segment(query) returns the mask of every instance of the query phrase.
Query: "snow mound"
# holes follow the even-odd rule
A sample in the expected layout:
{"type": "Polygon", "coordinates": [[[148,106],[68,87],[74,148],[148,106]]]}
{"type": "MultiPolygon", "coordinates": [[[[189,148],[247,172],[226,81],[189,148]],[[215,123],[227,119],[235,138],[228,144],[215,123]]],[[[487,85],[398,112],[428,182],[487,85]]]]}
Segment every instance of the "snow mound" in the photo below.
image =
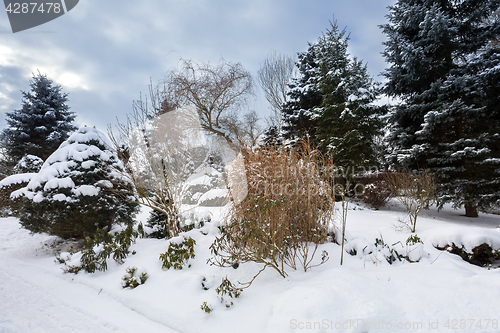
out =
{"type": "Polygon", "coordinates": [[[227,189],[222,189],[218,188],[216,189],[212,189],[201,195],[198,200],[199,205],[204,206],[221,206],[225,205],[227,200],[228,196],[229,193],[227,189]]]}
{"type": "Polygon", "coordinates": [[[453,226],[451,227],[436,227],[426,232],[426,236],[427,242],[431,242],[433,246],[441,248],[450,245],[454,244],[459,247],[463,247],[467,252],[471,252],[473,248],[485,243],[489,245],[494,249],[500,249],[500,228],[492,229],[477,227],[467,227],[453,226]]]}

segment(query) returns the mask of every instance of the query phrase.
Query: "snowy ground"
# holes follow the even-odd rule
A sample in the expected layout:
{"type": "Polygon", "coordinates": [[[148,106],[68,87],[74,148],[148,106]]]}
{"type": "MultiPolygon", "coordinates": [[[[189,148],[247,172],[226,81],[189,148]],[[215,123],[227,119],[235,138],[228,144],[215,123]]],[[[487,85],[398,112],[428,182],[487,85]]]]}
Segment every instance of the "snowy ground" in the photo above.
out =
{"type": "MultiPolygon", "coordinates": [[[[321,249],[329,252],[330,261],[308,272],[292,271],[285,280],[272,270],[267,270],[227,309],[218,301],[215,289],[226,275],[233,281],[248,281],[260,268],[255,264],[243,264],[238,269],[207,266],[206,261],[210,254],[208,249],[218,229],[210,224],[200,230],[187,233],[196,240],[196,259],[191,261],[192,267],[181,271],[162,270],[158,256],[169,247],[166,240],[140,239],[132,247],[136,254],[128,257],[122,266],[110,260],[108,272],[63,274],[61,264],[54,262],[53,249],[49,246],[55,238],[44,235],[31,235],[20,227],[16,218],[0,219],[0,332],[274,332],[500,332],[500,269],[485,269],[467,263],[457,256],[437,250],[432,246],[454,241],[471,248],[485,241],[500,249],[500,215],[482,215],[477,220],[460,216],[461,212],[447,209],[438,213],[434,210],[424,212],[417,224],[417,234],[423,241],[423,258],[419,263],[397,262],[390,266],[380,255],[344,255],[344,265],[340,267],[340,247],[332,243],[322,245],[321,249]],[[134,266],[147,271],[149,278],[145,284],[131,290],[120,287],[127,266],[134,266]],[[204,301],[215,310],[208,315],[199,308],[204,301]],[[203,290],[201,283],[204,277],[209,290],[203,290]]],[[[387,244],[404,243],[411,233],[397,230],[393,226],[403,214],[396,205],[379,211],[358,207],[349,211],[347,230],[348,247],[364,248],[373,245],[376,238],[382,237],[387,244]]],[[[214,211],[214,221],[218,220],[218,211],[214,211]]]]}

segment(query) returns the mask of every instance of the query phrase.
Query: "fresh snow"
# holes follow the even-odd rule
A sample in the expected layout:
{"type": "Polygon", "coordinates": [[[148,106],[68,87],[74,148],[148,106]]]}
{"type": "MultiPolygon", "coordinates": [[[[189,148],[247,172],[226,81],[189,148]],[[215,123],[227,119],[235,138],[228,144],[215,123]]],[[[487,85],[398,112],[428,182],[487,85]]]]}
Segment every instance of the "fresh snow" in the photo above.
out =
{"type": "Polygon", "coordinates": [[[12,185],[26,183],[30,181],[36,174],[37,173],[23,173],[21,174],[16,174],[6,177],[0,181],[0,188],[6,187],[12,185]]]}
{"type": "MultiPolygon", "coordinates": [[[[12,192],[11,197],[16,198],[24,195],[35,202],[41,202],[45,200],[68,201],[74,200],[63,193],[56,193],[50,196],[46,196],[42,191],[42,184],[44,192],[61,189],[70,189],[77,196],[97,196],[101,190],[98,187],[86,184],[78,185],[74,182],[75,177],[80,176],[81,172],[77,170],[80,164],[83,169],[90,169],[95,167],[97,163],[96,159],[100,159],[105,161],[109,161],[115,153],[109,140],[104,134],[96,129],[89,127],[82,127],[77,131],[70,135],[68,139],[62,143],[56,151],[49,156],[42,166],[39,172],[35,174],[23,174],[6,178],[0,185],[23,181],[29,181],[25,188],[12,192]],[[104,147],[103,151],[98,146],[104,147]]],[[[103,184],[108,187],[113,187],[109,181],[99,180],[94,185],[103,184]]],[[[114,170],[110,172],[117,178],[122,178],[114,170]]],[[[121,166],[121,163],[115,155],[116,163],[121,166]]]]}
{"type": "MultiPolygon", "coordinates": [[[[441,211],[425,211],[417,222],[417,234],[424,244],[417,249],[422,257],[419,263],[397,262],[390,266],[377,251],[352,256],[344,252],[344,265],[340,266],[340,246],[330,242],[319,247],[328,252],[330,259],[326,263],[307,272],[288,270],[289,275],[285,280],[271,269],[266,269],[240,297],[232,300],[234,305],[228,309],[218,300],[215,289],[226,275],[233,283],[249,281],[262,266],[254,263],[241,264],[238,269],[210,266],[205,263],[211,254],[209,248],[218,232],[217,226],[224,214],[223,208],[198,207],[195,211],[197,215],[212,215],[212,222],[185,234],[196,240],[196,258],[190,261],[191,267],[179,271],[162,269],[159,254],[167,251],[169,240],[140,239],[129,249],[137,253],[126,258],[123,266],[108,259],[109,271],[90,274],[82,272],[76,275],[62,272],[63,265],[55,262],[51,245],[57,238],[41,234],[31,236],[28,231],[21,229],[16,218],[0,219],[0,260],[3,268],[0,272],[0,332],[273,332],[498,332],[500,314],[500,269],[486,269],[469,264],[456,255],[436,250],[433,245],[444,245],[449,242],[471,248],[485,241],[497,248],[500,244],[500,216],[483,214],[477,219],[467,218],[448,207],[441,211]],[[132,290],[122,288],[121,281],[126,268],[133,266],[148,273],[147,283],[132,290]],[[209,315],[199,308],[206,301],[214,310],[209,315]],[[203,290],[201,283],[204,277],[209,290],[203,290]]],[[[346,247],[374,247],[375,239],[382,238],[385,243],[394,248],[403,246],[411,233],[397,230],[398,219],[404,217],[403,210],[395,202],[378,212],[353,203],[348,213],[346,247]]],[[[61,257],[70,259],[73,264],[79,263],[78,253],[72,256],[64,248],[61,257]]],[[[146,210],[137,220],[144,222],[148,215],[146,210]]]]}
{"type": "Polygon", "coordinates": [[[99,194],[100,190],[100,189],[94,186],[90,185],[81,185],[77,187],[76,187],[73,189],[72,190],[73,193],[78,196],[82,195],[85,196],[96,196],[99,194]]]}
{"type": "Polygon", "coordinates": [[[201,202],[207,201],[219,198],[223,198],[223,199],[227,197],[229,192],[228,191],[227,189],[212,189],[201,195],[198,201],[201,202]]]}

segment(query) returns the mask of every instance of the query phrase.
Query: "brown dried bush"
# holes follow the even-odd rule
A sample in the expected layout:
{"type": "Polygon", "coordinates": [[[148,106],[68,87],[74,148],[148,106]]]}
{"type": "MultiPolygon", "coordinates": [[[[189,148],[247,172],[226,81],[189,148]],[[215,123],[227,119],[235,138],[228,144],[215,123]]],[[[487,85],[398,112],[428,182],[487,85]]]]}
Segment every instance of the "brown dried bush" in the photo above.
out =
{"type": "Polygon", "coordinates": [[[360,197],[362,201],[377,210],[386,205],[388,201],[391,196],[391,190],[385,179],[386,175],[385,173],[378,173],[372,174],[357,179],[357,183],[362,185],[363,191],[360,197]]]}
{"type": "Polygon", "coordinates": [[[267,147],[245,154],[245,162],[248,193],[241,202],[234,202],[225,219],[227,225],[221,229],[221,234],[211,246],[213,257],[210,262],[219,266],[233,266],[241,262],[251,261],[265,264],[261,271],[270,266],[277,270],[284,278],[287,274],[285,266],[295,269],[300,266],[306,271],[312,267],[322,264],[328,259],[327,253],[323,251],[321,261],[313,262],[319,244],[324,243],[327,238],[334,211],[334,196],[333,171],[333,163],[328,157],[310,149],[308,144],[303,144],[299,150],[289,150],[282,148],[267,147]]]}

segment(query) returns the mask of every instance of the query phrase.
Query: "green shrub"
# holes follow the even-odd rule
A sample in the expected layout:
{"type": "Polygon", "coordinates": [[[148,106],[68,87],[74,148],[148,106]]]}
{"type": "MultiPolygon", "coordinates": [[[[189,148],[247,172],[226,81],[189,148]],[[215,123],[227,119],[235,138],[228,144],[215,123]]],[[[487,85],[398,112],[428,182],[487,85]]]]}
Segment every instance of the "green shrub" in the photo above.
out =
{"type": "Polygon", "coordinates": [[[182,270],[185,265],[188,264],[189,259],[194,259],[195,255],[194,246],[196,245],[196,241],[190,237],[188,238],[184,237],[184,240],[179,244],[172,242],[170,242],[168,250],[164,253],[160,254],[160,258],[159,258],[162,262],[162,268],[168,269],[172,268],[182,270]]]}
{"type": "Polygon", "coordinates": [[[408,237],[405,244],[399,241],[391,245],[386,244],[382,236],[380,238],[376,238],[373,246],[362,244],[357,244],[351,247],[347,251],[350,255],[355,256],[359,254],[360,257],[371,259],[374,263],[380,263],[379,256],[380,256],[391,265],[395,262],[400,261],[398,262],[406,261],[412,263],[419,262],[422,258],[424,254],[422,247],[423,243],[416,233],[408,237]]]}
{"type": "MultiPolygon", "coordinates": [[[[118,264],[123,264],[125,259],[130,253],[129,248],[139,236],[143,234],[142,224],[139,224],[138,231],[135,231],[131,225],[122,231],[114,235],[114,236],[103,230],[98,229],[94,237],[90,237],[86,238],[80,261],[80,266],[68,266],[64,271],[68,273],[77,273],[82,269],[89,273],[93,273],[97,271],[107,271],[107,261],[111,256],[118,264]]],[[[58,258],[59,262],[65,263],[65,260],[58,258]]]]}
{"type": "Polygon", "coordinates": [[[461,248],[453,243],[450,245],[448,245],[442,248],[437,247],[440,250],[445,250],[453,254],[459,255],[463,260],[468,262],[476,266],[485,267],[492,264],[496,260],[500,260],[500,250],[494,250],[489,244],[485,243],[479,245],[473,248],[471,252],[468,252],[462,244],[461,248]]]}
{"type": "Polygon", "coordinates": [[[232,307],[233,303],[233,302],[229,300],[228,302],[227,297],[229,297],[232,299],[239,298],[240,294],[241,296],[242,289],[240,288],[235,287],[231,281],[226,277],[222,279],[222,283],[216,288],[216,292],[221,303],[225,304],[226,308],[232,307]]]}
{"type": "Polygon", "coordinates": [[[200,308],[205,312],[207,313],[211,313],[213,310],[213,308],[208,305],[206,301],[204,302],[203,302],[200,308]]]}
{"type": "Polygon", "coordinates": [[[127,273],[122,279],[122,287],[125,288],[135,289],[136,287],[145,283],[148,278],[147,274],[146,272],[142,272],[139,276],[136,276],[137,268],[135,267],[127,267],[126,269],[126,273],[127,273]]]}

